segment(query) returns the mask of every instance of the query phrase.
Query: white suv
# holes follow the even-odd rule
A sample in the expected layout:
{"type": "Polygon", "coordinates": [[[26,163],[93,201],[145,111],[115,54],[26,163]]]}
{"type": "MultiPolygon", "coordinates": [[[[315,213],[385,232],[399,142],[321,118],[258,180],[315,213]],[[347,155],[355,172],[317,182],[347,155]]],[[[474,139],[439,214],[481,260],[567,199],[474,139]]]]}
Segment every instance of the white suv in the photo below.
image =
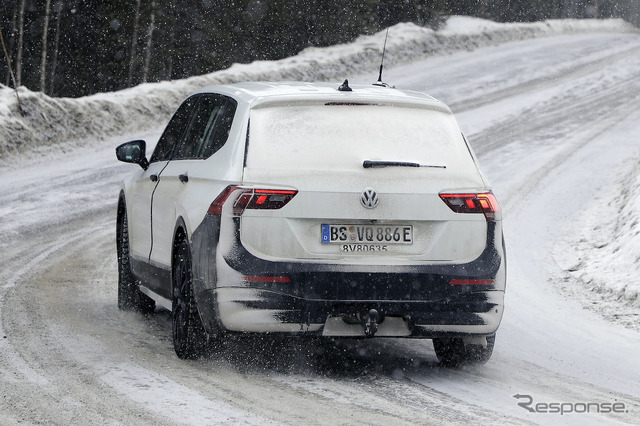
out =
{"type": "Polygon", "coordinates": [[[231,332],[282,333],[339,337],[420,337],[433,339],[436,354],[444,364],[488,361],[503,311],[506,265],[500,208],[449,108],[428,95],[385,87],[344,85],[319,83],[245,83],[205,88],[184,101],[169,123],[149,160],[145,156],[145,141],[131,141],[116,148],[117,158],[143,167],[123,181],[118,203],[117,238],[119,269],[118,304],[121,309],[153,310],[157,302],[173,311],[173,345],[178,356],[191,359],[203,353],[205,346],[231,332]]]}

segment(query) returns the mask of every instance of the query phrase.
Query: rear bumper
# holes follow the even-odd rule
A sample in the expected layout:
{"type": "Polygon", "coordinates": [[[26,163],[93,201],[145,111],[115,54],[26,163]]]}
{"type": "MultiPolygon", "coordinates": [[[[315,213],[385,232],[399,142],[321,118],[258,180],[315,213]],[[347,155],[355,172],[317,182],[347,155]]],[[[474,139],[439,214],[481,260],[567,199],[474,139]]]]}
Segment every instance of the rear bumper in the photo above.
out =
{"type": "Polygon", "coordinates": [[[315,334],[330,336],[365,337],[364,326],[369,310],[374,309],[379,313],[379,330],[375,336],[398,337],[434,337],[473,334],[494,334],[498,327],[503,313],[503,291],[475,292],[455,298],[438,301],[426,301],[330,300],[313,300],[294,297],[269,291],[247,288],[220,288],[214,291],[220,320],[225,329],[244,332],[277,332],[315,334]]]}
{"type": "Polygon", "coordinates": [[[276,332],[358,337],[365,335],[364,326],[368,312],[374,308],[379,315],[377,336],[438,337],[473,334],[486,335],[495,333],[502,318],[506,274],[505,255],[500,222],[489,222],[486,249],[477,259],[464,264],[409,265],[397,266],[342,265],[290,262],[275,262],[255,257],[246,250],[239,241],[238,221],[234,219],[231,238],[221,238],[226,244],[215,244],[219,239],[219,217],[208,216],[193,235],[194,283],[199,310],[206,328],[211,330],[221,326],[226,330],[242,332],[276,332]],[[492,279],[493,285],[452,285],[450,280],[466,280],[470,279],[492,279]],[[277,281],[247,281],[246,277],[278,277],[277,281]]]}

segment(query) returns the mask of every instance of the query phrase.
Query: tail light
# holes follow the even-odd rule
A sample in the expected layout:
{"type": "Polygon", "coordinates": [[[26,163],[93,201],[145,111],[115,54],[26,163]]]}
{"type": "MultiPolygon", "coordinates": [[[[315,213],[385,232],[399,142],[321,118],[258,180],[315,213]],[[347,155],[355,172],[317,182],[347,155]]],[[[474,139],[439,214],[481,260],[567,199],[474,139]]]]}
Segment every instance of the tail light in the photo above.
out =
{"type": "Polygon", "coordinates": [[[234,216],[241,216],[246,209],[280,209],[285,205],[297,194],[298,190],[286,190],[266,189],[246,188],[230,185],[225,188],[216,198],[211,204],[208,210],[208,214],[213,215],[221,215],[224,204],[228,201],[233,203],[233,212],[234,216]]]}
{"type": "Polygon", "coordinates": [[[445,203],[456,213],[483,213],[488,221],[494,221],[501,220],[502,216],[500,207],[493,193],[489,191],[484,193],[443,193],[439,194],[445,203]]]}

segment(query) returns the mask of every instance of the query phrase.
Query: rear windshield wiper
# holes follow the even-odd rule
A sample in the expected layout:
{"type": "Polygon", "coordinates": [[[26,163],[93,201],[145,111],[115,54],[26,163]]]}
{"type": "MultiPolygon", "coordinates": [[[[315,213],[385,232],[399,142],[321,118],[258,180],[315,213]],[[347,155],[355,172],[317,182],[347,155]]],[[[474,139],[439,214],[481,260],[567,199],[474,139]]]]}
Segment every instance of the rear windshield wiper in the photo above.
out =
{"type": "Polygon", "coordinates": [[[378,161],[364,160],[363,165],[364,168],[372,168],[395,167],[416,167],[439,168],[446,168],[446,165],[425,165],[417,163],[411,162],[386,161],[378,161]]]}

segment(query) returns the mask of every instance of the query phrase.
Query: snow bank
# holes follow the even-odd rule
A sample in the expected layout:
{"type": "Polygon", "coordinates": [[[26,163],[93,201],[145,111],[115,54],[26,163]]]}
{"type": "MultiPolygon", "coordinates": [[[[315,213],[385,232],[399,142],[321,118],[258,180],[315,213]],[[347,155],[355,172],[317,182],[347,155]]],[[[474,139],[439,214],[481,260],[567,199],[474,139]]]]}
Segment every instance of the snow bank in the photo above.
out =
{"type": "MultiPolygon", "coordinates": [[[[338,81],[371,70],[372,81],[376,79],[385,30],[370,36],[360,36],[355,42],[324,48],[309,48],[292,57],[276,61],[259,61],[249,64],[236,64],[225,70],[177,81],[146,84],[130,89],[80,98],[52,98],[21,87],[19,91],[23,112],[19,114],[14,91],[0,84],[0,164],[9,165],[14,154],[42,155],[51,150],[64,149],[60,142],[72,140],[74,144],[85,145],[97,142],[110,135],[143,130],[162,125],[185,96],[202,86],[242,81],[267,80],[338,81]]],[[[563,33],[603,31],[633,31],[633,26],[621,20],[561,20],[532,23],[512,23],[500,24],[475,18],[454,16],[448,19],[444,26],[437,31],[406,23],[396,25],[390,29],[384,63],[390,66],[438,54],[444,54],[462,49],[471,50],[475,48],[510,41],[563,33]]]]}
{"type": "Polygon", "coordinates": [[[581,223],[576,224],[577,240],[564,242],[554,249],[554,257],[560,266],[568,273],[570,278],[578,281],[592,291],[594,296],[590,304],[599,305],[597,309],[634,328],[640,326],[638,319],[638,308],[640,308],[640,277],[637,267],[640,263],[640,158],[635,158],[632,165],[616,185],[612,188],[603,188],[601,197],[593,200],[594,207],[584,215],[581,223]],[[620,302],[632,309],[621,310],[619,305],[605,306],[609,300],[620,302]]]}

